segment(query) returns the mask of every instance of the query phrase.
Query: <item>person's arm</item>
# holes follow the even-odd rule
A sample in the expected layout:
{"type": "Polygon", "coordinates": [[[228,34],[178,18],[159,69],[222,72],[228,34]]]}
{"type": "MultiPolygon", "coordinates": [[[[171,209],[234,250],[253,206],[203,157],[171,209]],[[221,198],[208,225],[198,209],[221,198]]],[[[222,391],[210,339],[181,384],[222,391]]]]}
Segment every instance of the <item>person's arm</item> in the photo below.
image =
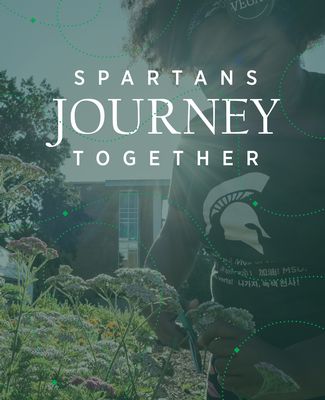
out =
{"type": "Polygon", "coordinates": [[[292,393],[275,393],[278,388],[272,387],[271,394],[264,394],[257,398],[264,400],[310,400],[316,398],[325,398],[325,382],[324,378],[325,370],[325,334],[296,344],[285,349],[274,347],[260,338],[219,319],[203,333],[199,337],[199,344],[204,348],[209,350],[215,357],[214,368],[223,379],[224,388],[244,398],[250,398],[259,393],[264,381],[254,366],[262,362],[270,364],[282,371],[294,380],[300,388],[292,393]],[[239,346],[240,350],[234,357],[234,349],[239,346]]]}
{"type": "MultiPolygon", "coordinates": [[[[155,269],[162,273],[166,278],[168,283],[178,289],[180,285],[184,282],[191,272],[194,265],[195,258],[200,246],[200,239],[195,229],[187,219],[184,213],[178,210],[174,207],[170,205],[166,221],[161,231],[159,236],[151,248],[145,260],[145,267],[155,269]]],[[[186,347],[186,337],[185,333],[175,322],[176,315],[165,312],[159,312],[149,320],[151,326],[155,331],[158,337],[163,344],[173,347],[181,346],[186,347]]],[[[194,300],[188,308],[197,306],[194,300]]]]}

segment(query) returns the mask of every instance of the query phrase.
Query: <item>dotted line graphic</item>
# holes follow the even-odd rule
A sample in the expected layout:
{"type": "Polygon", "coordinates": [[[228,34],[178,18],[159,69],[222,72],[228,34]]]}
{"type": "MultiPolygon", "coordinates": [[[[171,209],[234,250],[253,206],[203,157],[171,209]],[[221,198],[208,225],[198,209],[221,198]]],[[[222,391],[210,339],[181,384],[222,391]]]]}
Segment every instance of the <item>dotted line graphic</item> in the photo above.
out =
{"type": "MultiPolygon", "coordinates": [[[[265,207],[253,198],[252,200],[253,195],[251,195],[246,198],[250,201],[250,203],[253,207],[258,209],[263,212],[273,216],[278,217],[292,219],[296,218],[313,217],[325,213],[325,207],[294,213],[286,212],[288,211],[272,210],[265,207]]],[[[241,141],[239,136],[237,139],[237,174],[239,177],[242,173],[241,168],[241,161],[240,157],[241,149],[241,141]]]]}
{"type": "MultiPolygon", "coordinates": [[[[22,14],[18,10],[11,7],[3,1],[0,1],[0,6],[1,6],[11,14],[17,17],[33,24],[38,24],[47,27],[52,28],[56,28],[57,25],[54,23],[50,23],[43,20],[34,16],[29,16],[22,14]]],[[[94,16],[86,20],[79,23],[71,24],[63,24],[62,27],[68,29],[79,28],[90,24],[94,22],[98,17],[103,9],[102,0],[98,0],[98,6],[94,16]]]]}
{"type": "Polygon", "coordinates": [[[237,176],[241,176],[241,161],[240,157],[241,149],[241,139],[240,135],[238,135],[237,140],[237,149],[236,153],[237,159],[237,176]]]}
{"type": "MultiPolygon", "coordinates": [[[[34,15],[24,15],[17,9],[10,6],[4,1],[0,0],[0,6],[4,8],[10,14],[27,22],[50,28],[56,28],[70,48],[82,54],[93,58],[102,59],[110,59],[110,60],[123,57],[127,55],[126,51],[116,55],[101,55],[92,53],[84,50],[72,43],[63,30],[68,29],[81,28],[87,26],[96,21],[103,10],[103,0],[98,0],[98,5],[94,16],[79,23],[63,24],[60,17],[64,0],[57,0],[56,13],[55,12],[56,23],[47,22],[43,19],[39,18],[34,15]]],[[[179,12],[183,0],[177,0],[175,8],[166,24],[158,35],[152,41],[149,46],[153,45],[157,41],[161,39],[170,28],[179,12]]]]}
{"type": "MultiPolygon", "coordinates": [[[[225,258],[218,252],[215,246],[211,241],[205,234],[204,227],[199,224],[199,223],[189,211],[187,208],[181,206],[176,202],[170,201],[170,204],[184,212],[193,226],[201,236],[201,240],[206,243],[210,250],[212,250],[213,254],[218,260],[223,262],[227,267],[232,269],[235,274],[242,278],[249,280],[257,281],[261,281],[261,282],[274,279],[274,277],[261,277],[263,278],[255,277],[243,277],[241,270],[236,271],[232,261],[225,258]]],[[[103,202],[110,199],[112,197],[109,195],[101,198],[90,201],[83,204],[82,205],[69,210],[64,210],[60,213],[54,216],[44,219],[38,221],[41,223],[48,223],[56,220],[60,218],[65,218],[69,217],[73,213],[75,213],[97,203],[103,202]]],[[[306,279],[325,279],[325,275],[319,274],[306,274],[298,276],[293,276],[288,274],[288,277],[292,277],[303,280],[306,279]]],[[[263,265],[271,265],[275,262],[268,260],[263,260],[263,265]]],[[[141,195],[150,195],[149,191],[148,193],[144,193],[141,195]]],[[[286,275],[283,275],[282,278],[286,278],[286,275]]],[[[85,223],[86,225],[92,223],[85,223]]],[[[78,224],[73,226],[79,226],[78,224]]],[[[116,225],[114,229],[117,229],[116,225]]],[[[60,240],[60,236],[57,240],[60,240]]],[[[257,202],[253,202],[253,204],[257,202]]]]}
{"type": "Polygon", "coordinates": [[[250,334],[240,342],[240,344],[235,347],[233,352],[230,357],[226,365],[224,373],[220,379],[221,393],[221,400],[225,400],[225,392],[224,394],[225,380],[233,360],[238,354],[242,350],[249,340],[253,339],[256,335],[264,331],[269,328],[281,326],[286,325],[297,325],[301,326],[302,325],[307,327],[316,328],[325,333],[325,327],[313,322],[301,320],[297,320],[293,319],[294,320],[286,320],[274,321],[263,326],[257,329],[255,333],[250,334]]]}
{"type": "MultiPolygon", "coordinates": [[[[284,116],[291,126],[300,133],[312,139],[319,140],[325,140],[325,136],[319,136],[311,134],[302,129],[295,124],[289,116],[285,108],[283,94],[283,90],[284,82],[291,67],[302,57],[298,54],[293,57],[286,66],[281,76],[278,89],[278,96],[280,99],[280,105],[281,111],[284,116]]],[[[255,200],[254,200],[252,204],[255,208],[256,207],[263,212],[276,217],[288,218],[289,219],[298,218],[311,217],[325,213],[325,207],[320,208],[296,213],[291,213],[286,211],[274,210],[269,209],[260,204],[255,200]]],[[[237,171],[238,175],[241,175],[240,156],[241,150],[240,137],[238,137],[237,148],[237,171]]]]}
{"type": "MultiPolygon", "coordinates": [[[[107,200],[110,200],[112,196],[110,194],[84,203],[76,207],[69,209],[65,209],[63,210],[59,213],[53,216],[38,220],[38,223],[46,223],[51,222],[63,217],[65,218],[69,217],[72,213],[75,213],[83,210],[88,207],[97,203],[103,202],[107,200]]],[[[149,192],[144,192],[140,195],[145,196],[150,196],[153,195],[149,192]]]]}
{"type": "MultiPolygon", "coordinates": [[[[239,270],[240,266],[236,267],[231,260],[228,260],[220,254],[212,242],[205,234],[205,230],[203,226],[201,226],[194,216],[190,213],[188,209],[179,205],[177,202],[169,200],[171,205],[183,211],[192,225],[197,231],[201,237],[202,242],[207,246],[217,260],[221,261],[226,267],[231,268],[233,273],[242,279],[260,282],[271,281],[275,279],[275,278],[271,276],[265,277],[243,276],[242,270],[239,270]]],[[[90,201],[82,205],[69,210],[64,210],[56,216],[51,217],[38,221],[43,223],[54,221],[61,217],[66,218],[70,216],[73,213],[80,211],[93,204],[104,201],[110,198],[110,195],[90,201]]],[[[298,276],[290,274],[284,274],[278,279],[283,279],[287,277],[302,280],[312,279],[323,280],[325,275],[321,274],[303,274],[298,276]]],[[[263,260],[262,266],[275,264],[275,262],[270,260],[263,260]]],[[[257,208],[258,202],[253,201],[252,205],[257,208]]],[[[85,225],[75,225],[78,226],[87,226],[85,225]]],[[[149,195],[151,193],[145,193],[149,195]]],[[[57,241],[61,238],[59,237],[57,241]]]]}
{"type": "Polygon", "coordinates": [[[288,73],[293,64],[300,60],[301,55],[296,55],[288,64],[285,69],[281,77],[279,85],[278,95],[280,99],[280,104],[281,110],[284,116],[291,126],[298,132],[312,139],[319,140],[325,140],[325,136],[320,136],[314,135],[308,132],[301,128],[289,117],[288,113],[285,108],[283,96],[283,90],[284,80],[285,80],[288,73]]]}
{"type": "Polygon", "coordinates": [[[278,217],[291,218],[295,218],[310,217],[321,214],[325,212],[325,208],[322,208],[314,210],[303,212],[290,214],[286,212],[277,211],[268,209],[262,206],[256,201],[255,200],[253,205],[257,208],[258,208],[262,211],[271,215],[278,217]]]}
{"type": "MultiPolygon", "coordinates": [[[[260,282],[271,281],[277,278],[278,279],[292,278],[304,280],[319,279],[325,279],[325,274],[306,274],[298,276],[288,274],[284,274],[280,277],[257,277],[243,276],[241,271],[237,271],[232,262],[223,257],[218,251],[215,246],[207,236],[206,236],[204,228],[203,228],[192,214],[185,208],[181,206],[175,201],[170,201],[170,204],[176,208],[182,210],[188,218],[201,237],[202,243],[207,245],[209,249],[216,258],[218,260],[225,264],[225,266],[232,269],[235,275],[237,275],[241,278],[243,278],[246,280],[250,280],[260,282]]],[[[263,260],[263,265],[269,264],[273,264],[276,262],[269,260],[263,260]]]]}
{"type": "Polygon", "coordinates": [[[97,199],[84,203],[78,207],[72,208],[68,210],[66,209],[54,216],[43,219],[38,220],[39,223],[48,223],[56,220],[63,217],[66,218],[71,214],[76,212],[81,211],[89,206],[94,204],[98,202],[103,202],[101,201],[109,200],[111,196],[105,196],[105,197],[97,199]]]}
{"type": "MultiPolygon", "coordinates": [[[[274,210],[264,207],[261,203],[254,199],[252,194],[246,198],[250,200],[250,203],[253,207],[258,209],[263,212],[276,217],[291,219],[297,218],[312,217],[325,213],[325,207],[295,213],[291,213],[286,211],[274,210]]],[[[240,156],[241,149],[240,138],[238,138],[237,145],[237,175],[239,176],[241,175],[240,156]]]]}
{"type": "MultiPolygon", "coordinates": [[[[61,22],[60,14],[61,15],[63,0],[57,0],[56,17],[56,27],[58,31],[65,41],[68,46],[75,51],[82,55],[97,59],[106,60],[112,60],[127,56],[127,52],[123,52],[119,54],[111,55],[102,55],[94,53],[84,50],[73,43],[67,36],[64,31],[64,26],[61,22]]],[[[162,30],[157,36],[157,37],[153,39],[149,46],[153,45],[157,41],[161,39],[171,26],[175,19],[179,11],[182,1],[183,0],[177,0],[177,3],[173,12],[170,18],[165,26],[162,30]]]]}
{"type": "Polygon", "coordinates": [[[175,10],[173,12],[171,17],[164,28],[162,30],[160,34],[152,41],[151,46],[155,42],[161,39],[170,28],[175,19],[179,12],[182,2],[182,0],[177,0],[177,2],[175,10]]]}

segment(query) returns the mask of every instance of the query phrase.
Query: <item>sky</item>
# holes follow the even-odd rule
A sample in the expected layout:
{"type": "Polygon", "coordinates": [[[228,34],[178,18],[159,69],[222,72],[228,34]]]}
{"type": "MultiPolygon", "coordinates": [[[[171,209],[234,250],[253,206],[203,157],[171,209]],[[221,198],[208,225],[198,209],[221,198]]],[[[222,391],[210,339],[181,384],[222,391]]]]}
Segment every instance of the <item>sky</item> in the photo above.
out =
{"type": "MultiPolygon", "coordinates": [[[[120,129],[131,130],[135,120],[129,101],[133,98],[175,98],[175,109],[179,110],[171,120],[180,130],[185,126],[184,113],[176,99],[189,90],[193,99],[203,106],[205,102],[203,95],[193,87],[193,81],[184,78],[180,87],[175,87],[168,77],[161,77],[159,88],[149,87],[144,84],[148,68],[141,60],[135,63],[124,53],[123,48],[128,32],[127,16],[120,6],[120,0],[0,0],[1,70],[7,70],[8,75],[19,79],[33,76],[38,83],[45,78],[54,87],[59,88],[62,97],[68,99],[64,121],[69,125],[68,112],[75,102],[83,98],[99,98],[105,105],[108,98],[122,98],[124,102],[121,109],[120,129]],[[130,69],[135,83],[134,87],[121,88],[120,83],[125,69],[130,69]],[[82,86],[75,86],[74,72],[80,69],[85,71],[86,84],[82,86]],[[97,74],[100,69],[109,71],[110,79],[100,87],[97,83],[97,74]]],[[[159,137],[147,135],[149,127],[146,123],[149,109],[144,106],[142,120],[143,124],[137,136],[122,138],[112,132],[109,109],[107,109],[107,124],[98,134],[91,136],[80,136],[68,129],[64,129],[64,136],[68,138],[73,150],[81,150],[85,151],[80,167],[76,166],[74,156],[65,163],[63,170],[68,181],[100,181],[120,179],[150,179],[169,178],[171,173],[173,150],[177,148],[178,137],[167,133],[159,137]],[[126,167],[122,161],[123,152],[128,150],[134,150],[137,157],[136,167],[126,167]],[[149,150],[161,150],[161,167],[148,167],[149,150]],[[108,151],[113,161],[105,167],[97,166],[96,153],[103,150],[108,151]]],[[[324,46],[319,46],[303,55],[306,69],[325,73],[324,56],[324,46]]],[[[80,107],[77,117],[83,129],[93,130],[96,119],[96,114],[80,107]]]]}

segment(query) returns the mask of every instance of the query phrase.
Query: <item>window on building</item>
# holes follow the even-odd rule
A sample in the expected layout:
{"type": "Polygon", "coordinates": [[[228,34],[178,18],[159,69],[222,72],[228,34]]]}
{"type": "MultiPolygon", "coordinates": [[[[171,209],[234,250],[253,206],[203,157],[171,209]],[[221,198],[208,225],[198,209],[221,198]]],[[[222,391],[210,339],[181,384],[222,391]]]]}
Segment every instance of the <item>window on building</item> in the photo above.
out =
{"type": "Polygon", "coordinates": [[[139,193],[136,191],[121,191],[119,195],[119,265],[127,267],[139,267],[139,193]]]}

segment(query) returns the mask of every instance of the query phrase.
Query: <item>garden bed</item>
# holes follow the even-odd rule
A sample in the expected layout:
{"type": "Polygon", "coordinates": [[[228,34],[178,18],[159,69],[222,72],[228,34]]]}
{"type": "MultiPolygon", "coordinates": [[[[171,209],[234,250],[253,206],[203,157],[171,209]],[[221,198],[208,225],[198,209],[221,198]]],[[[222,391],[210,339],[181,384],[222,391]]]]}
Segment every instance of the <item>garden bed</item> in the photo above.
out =
{"type": "MultiPolygon", "coordinates": [[[[185,350],[181,350],[173,355],[171,362],[173,366],[174,372],[173,376],[169,378],[166,378],[166,382],[163,385],[167,395],[166,399],[171,400],[201,400],[205,399],[206,381],[206,374],[199,374],[194,371],[193,363],[190,352],[185,350]]],[[[207,370],[208,364],[207,362],[204,369],[207,370]]]]}

